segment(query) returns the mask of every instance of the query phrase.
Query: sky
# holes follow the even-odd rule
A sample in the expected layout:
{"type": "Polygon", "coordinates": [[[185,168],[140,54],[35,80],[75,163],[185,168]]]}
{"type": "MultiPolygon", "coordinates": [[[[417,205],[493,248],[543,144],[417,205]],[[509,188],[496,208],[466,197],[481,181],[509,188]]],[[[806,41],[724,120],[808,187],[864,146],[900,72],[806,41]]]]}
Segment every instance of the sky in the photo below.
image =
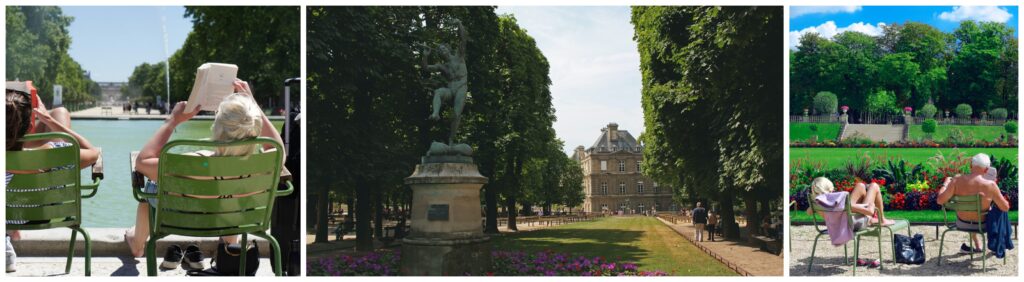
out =
{"type": "Polygon", "coordinates": [[[803,7],[791,6],[790,11],[790,18],[789,45],[791,49],[796,49],[800,36],[805,33],[816,32],[828,38],[847,30],[859,31],[871,35],[880,35],[883,25],[910,21],[921,22],[931,25],[944,32],[952,32],[963,20],[990,21],[1005,23],[1016,31],[1018,30],[1018,7],[1014,6],[848,6],[803,7]]]}
{"type": "Polygon", "coordinates": [[[181,47],[192,28],[191,20],[184,18],[184,7],[157,7],[153,6],[137,7],[94,7],[62,6],[64,14],[75,18],[68,28],[72,39],[69,55],[82,65],[82,68],[90,72],[92,80],[100,82],[126,82],[136,66],[143,63],[157,63],[165,60],[162,18],[166,20],[168,46],[167,54],[172,54],[181,47]]]}
{"type": "Polygon", "coordinates": [[[565,142],[564,150],[569,155],[579,144],[589,148],[599,136],[602,128],[612,121],[618,123],[620,130],[626,130],[637,138],[643,130],[643,111],[641,105],[641,75],[639,69],[640,58],[636,43],[633,39],[633,27],[630,21],[630,7],[538,7],[502,6],[497,9],[498,14],[513,14],[522,28],[533,37],[550,64],[551,91],[557,120],[553,123],[557,136],[565,142]]]}

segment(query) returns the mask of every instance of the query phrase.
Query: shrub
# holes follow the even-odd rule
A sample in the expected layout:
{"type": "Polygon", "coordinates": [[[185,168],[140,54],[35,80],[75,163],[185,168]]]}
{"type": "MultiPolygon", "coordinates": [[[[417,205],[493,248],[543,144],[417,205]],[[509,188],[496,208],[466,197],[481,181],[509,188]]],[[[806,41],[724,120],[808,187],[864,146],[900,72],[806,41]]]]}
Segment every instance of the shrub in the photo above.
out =
{"type": "Polygon", "coordinates": [[[926,137],[927,139],[931,139],[932,133],[933,135],[936,131],[937,127],[937,121],[934,119],[929,118],[923,122],[922,123],[922,130],[925,134],[926,132],[926,137]]]}
{"type": "Polygon", "coordinates": [[[1007,109],[1003,108],[997,108],[990,111],[990,115],[993,119],[1000,120],[1007,119],[1008,115],[1007,109]]]}
{"type": "Polygon", "coordinates": [[[934,118],[935,114],[937,113],[937,109],[933,104],[929,103],[928,103],[918,110],[918,114],[922,117],[927,119],[934,118]]]}
{"type": "Polygon", "coordinates": [[[818,130],[818,126],[816,124],[812,124],[809,126],[809,130],[813,132],[817,132],[818,130]]]}
{"type": "Polygon", "coordinates": [[[1008,134],[1015,135],[1017,134],[1018,128],[1018,124],[1014,121],[1009,121],[1004,124],[1004,128],[1008,134]]]}
{"type": "Polygon", "coordinates": [[[945,141],[950,144],[954,144],[960,146],[970,146],[975,143],[974,137],[972,132],[966,132],[958,128],[952,128],[949,133],[945,141]]]}
{"type": "Polygon", "coordinates": [[[955,107],[955,112],[958,118],[970,118],[973,113],[973,110],[971,106],[967,104],[960,104],[955,107]]]}
{"type": "Polygon", "coordinates": [[[824,91],[816,94],[813,100],[814,111],[815,110],[817,114],[824,115],[832,115],[837,113],[838,101],[837,96],[830,92],[824,91]]]}
{"type": "Polygon", "coordinates": [[[895,94],[891,91],[886,91],[882,90],[870,95],[867,99],[867,105],[869,112],[881,114],[896,114],[899,110],[896,105],[896,99],[895,94]]]}

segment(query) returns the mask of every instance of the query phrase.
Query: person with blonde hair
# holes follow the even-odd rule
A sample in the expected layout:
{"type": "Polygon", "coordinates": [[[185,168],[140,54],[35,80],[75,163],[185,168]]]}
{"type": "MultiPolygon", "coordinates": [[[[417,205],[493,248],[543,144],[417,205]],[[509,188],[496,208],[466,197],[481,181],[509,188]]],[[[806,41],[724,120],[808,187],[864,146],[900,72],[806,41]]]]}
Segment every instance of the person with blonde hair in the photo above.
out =
{"type": "MultiPolygon", "coordinates": [[[[229,142],[258,137],[268,137],[283,145],[280,135],[253,98],[248,82],[235,79],[234,86],[235,93],[228,96],[219,104],[211,130],[212,132],[211,140],[229,142]]],[[[176,104],[166,121],[143,147],[136,159],[136,170],[148,179],[144,192],[157,193],[158,169],[160,153],[177,126],[192,118],[199,112],[198,107],[192,113],[186,113],[187,103],[183,101],[176,104]]],[[[158,204],[154,197],[138,204],[136,218],[136,226],[125,231],[125,239],[129,246],[132,256],[139,257],[144,256],[144,248],[149,236],[149,211],[151,204],[154,208],[158,204]]],[[[218,148],[216,152],[198,151],[190,153],[202,156],[241,156],[275,150],[274,146],[267,144],[262,146],[258,145],[246,145],[218,148]]],[[[221,239],[227,243],[237,243],[238,236],[226,236],[221,239]]],[[[249,195],[228,195],[235,197],[243,197],[249,195]]]]}

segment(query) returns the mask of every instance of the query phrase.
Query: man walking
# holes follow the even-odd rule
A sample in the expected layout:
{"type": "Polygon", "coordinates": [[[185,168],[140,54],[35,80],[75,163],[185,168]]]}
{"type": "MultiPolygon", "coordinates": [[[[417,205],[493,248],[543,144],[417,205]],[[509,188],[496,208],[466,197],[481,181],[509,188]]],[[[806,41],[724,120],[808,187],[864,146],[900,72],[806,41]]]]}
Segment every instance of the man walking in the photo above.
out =
{"type": "Polygon", "coordinates": [[[692,212],[693,221],[695,229],[695,240],[699,242],[703,242],[703,234],[705,227],[707,223],[707,212],[702,206],[702,202],[696,202],[696,208],[692,212]]]}

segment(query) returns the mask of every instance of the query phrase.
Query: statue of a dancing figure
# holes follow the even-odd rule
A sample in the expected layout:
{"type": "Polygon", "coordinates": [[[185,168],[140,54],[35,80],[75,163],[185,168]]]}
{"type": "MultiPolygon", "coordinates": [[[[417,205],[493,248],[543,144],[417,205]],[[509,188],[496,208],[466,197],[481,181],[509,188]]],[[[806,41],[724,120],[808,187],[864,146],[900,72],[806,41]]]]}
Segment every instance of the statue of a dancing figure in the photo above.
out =
{"type": "Polygon", "coordinates": [[[458,31],[460,39],[460,43],[457,50],[452,49],[446,44],[440,44],[433,50],[429,48],[423,51],[423,57],[425,68],[432,73],[440,72],[444,79],[444,85],[434,90],[433,95],[432,112],[428,119],[439,120],[441,109],[445,101],[451,101],[452,107],[451,127],[447,145],[435,141],[426,155],[461,155],[468,156],[472,154],[469,146],[465,144],[456,144],[455,140],[460,122],[462,111],[465,105],[468,91],[467,84],[466,49],[467,36],[464,25],[457,19],[453,21],[458,25],[458,31]],[[434,50],[443,58],[443,62],[435,64],[426,64],[429,58],[434,50]]]}

